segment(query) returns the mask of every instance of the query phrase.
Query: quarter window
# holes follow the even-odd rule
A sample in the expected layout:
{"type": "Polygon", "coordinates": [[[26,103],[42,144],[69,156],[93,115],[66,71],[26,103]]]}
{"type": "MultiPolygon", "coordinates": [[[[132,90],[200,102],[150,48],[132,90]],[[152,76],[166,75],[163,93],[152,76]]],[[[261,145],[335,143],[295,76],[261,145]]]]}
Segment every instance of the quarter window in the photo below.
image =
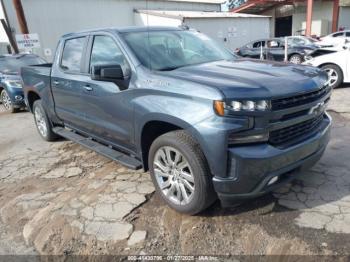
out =
{"type": "Polygon", "coordinates": [[[81,66],[83,54],[83,51],[86,38],[84,37],[79,37],[81,38],[77,38],[66,40],[63,51],[61,63],[61,68],[66,71],[75,72],[80,72],[81,70],[81,66]]]}
{"type": "Polygon", "coordinates": [[[91,55],[90,68],[90,73],[93,66],[98,65],[114,65],[118,64],[122,67],[124,75],[128,75],[130,71],[130,68],[126,59],[122,52],[116,43],[111,37],[107,36],[95,36],[94,39],[92,51],[91,55]]]}

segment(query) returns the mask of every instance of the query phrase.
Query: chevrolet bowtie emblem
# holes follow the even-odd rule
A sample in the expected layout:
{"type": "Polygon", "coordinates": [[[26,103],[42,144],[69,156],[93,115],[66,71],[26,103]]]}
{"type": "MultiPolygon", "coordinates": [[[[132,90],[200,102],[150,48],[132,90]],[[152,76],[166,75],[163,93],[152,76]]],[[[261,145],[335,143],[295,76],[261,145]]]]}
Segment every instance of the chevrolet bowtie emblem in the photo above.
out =
{"type": "Polygon", "coordinates": [[[325,102],[321,102],[317,104],[311,108],[310,107],[309,114],[310,115],[318,115],[322,113],[325,109],[325,104],[326,106],[325,102]]]}

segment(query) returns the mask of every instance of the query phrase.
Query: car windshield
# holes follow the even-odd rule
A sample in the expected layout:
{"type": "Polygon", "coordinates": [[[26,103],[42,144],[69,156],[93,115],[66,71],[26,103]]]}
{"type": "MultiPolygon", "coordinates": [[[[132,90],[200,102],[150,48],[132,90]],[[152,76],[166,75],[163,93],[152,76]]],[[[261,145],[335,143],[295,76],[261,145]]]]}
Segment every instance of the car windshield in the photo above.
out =
{"type": "Polygon", "coordinates": [[[123,38],[135,54],[141,63],[146,67],[153,70],[164,71],[174,70],[180,67],[222,60],[231,60],[237,57],[224,47],[220,45],[205,35],[194,31],[175,31],[160,31],[132,32],[124,33],[123,38]]]}
{"type": "Polygon", "coordinates": [[[42,64],[46,63],[46,61],[39,57],[34,55],[28,55],[22,54],[24,55],[12,56],[0,56],[0,72],[5,73],[15,73],[19,72],[20,68],[26,66],[31,65],[42,64]]]}

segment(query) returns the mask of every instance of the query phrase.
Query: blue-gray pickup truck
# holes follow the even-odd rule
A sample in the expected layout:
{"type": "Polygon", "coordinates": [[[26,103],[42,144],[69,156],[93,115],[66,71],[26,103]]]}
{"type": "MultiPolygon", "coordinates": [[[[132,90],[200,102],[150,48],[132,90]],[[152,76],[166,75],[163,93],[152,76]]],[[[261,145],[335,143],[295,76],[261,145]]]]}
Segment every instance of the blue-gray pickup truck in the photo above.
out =
{"type": "Polygon", "coordinates": [[[178,211],[189,214],[195,214],[205,209],[219,198],[223,206],[231,205],[266,193],[292,180],[320,159],[330,138],[331,120],[325,109],[331,95],[327,74],[317,68],[281,63],[265,62],[247,59],[240,59],[205,35],[193,30],[181,28],[153,27],[133,27],[121,29],[101,29],[69,34],[61,37],[52,65],[24,67],[21,72],[24,85],[25,100],[34,117],[39,134],[47,141],[52,141],[60,136],[76,142],[133,169],[149,170],[157,191],[167,204],[178,211]]]}

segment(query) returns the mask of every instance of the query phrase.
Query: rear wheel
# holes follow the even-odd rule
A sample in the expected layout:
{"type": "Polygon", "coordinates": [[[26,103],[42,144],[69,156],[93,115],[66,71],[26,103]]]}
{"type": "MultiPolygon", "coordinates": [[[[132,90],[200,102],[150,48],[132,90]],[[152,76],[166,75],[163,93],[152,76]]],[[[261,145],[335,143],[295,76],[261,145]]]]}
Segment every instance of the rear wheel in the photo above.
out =
{"type": "Polygon", "coordinates": [[[328,79],[330,87],[335,88],[339,87],[343,82],[343,74],[341,69],[336,65],[329,64],[327,65],[322,66],[322,68],[328,75],[328,79]]]}
{"type": "Polygon", "coordinates": [[[205,209],[213,203],[216,198],[211,179],[211,175],[205,158],[197,142],[189,135],[184,131],[174,131],[161,136],[154,141],[150,149],[149,158],[149,166],[152,179],[157,191],[163,200],[171,207],[179,212],[193,215],[205,209]]]}
{"type": "Polygon", "coordinates": [[[58,137],[52,130],[52,125],[42,105],[42,104],[41,100],[38,100],[34,102],[33,107],[34,118],[37,129],[40,135],[44,140],[49,141],[53,141],[57,139],[58,137]]]}
{"type": "Polygon", "coordinates": [[[295,54],[291,56],[289,60],[289,62],[293,63],[294,64],[300,64],[304,61],[303,60],[302,56],[298,54],[295,54]]]}
{"type": "Polygon", "coordinates": [[[4,89],[1,91],[0,98],[3,107],[7,112],[14,113],[18,111],[18,109],[13,106],[12,102],[10,97],[5,89],[4,89]]]}

